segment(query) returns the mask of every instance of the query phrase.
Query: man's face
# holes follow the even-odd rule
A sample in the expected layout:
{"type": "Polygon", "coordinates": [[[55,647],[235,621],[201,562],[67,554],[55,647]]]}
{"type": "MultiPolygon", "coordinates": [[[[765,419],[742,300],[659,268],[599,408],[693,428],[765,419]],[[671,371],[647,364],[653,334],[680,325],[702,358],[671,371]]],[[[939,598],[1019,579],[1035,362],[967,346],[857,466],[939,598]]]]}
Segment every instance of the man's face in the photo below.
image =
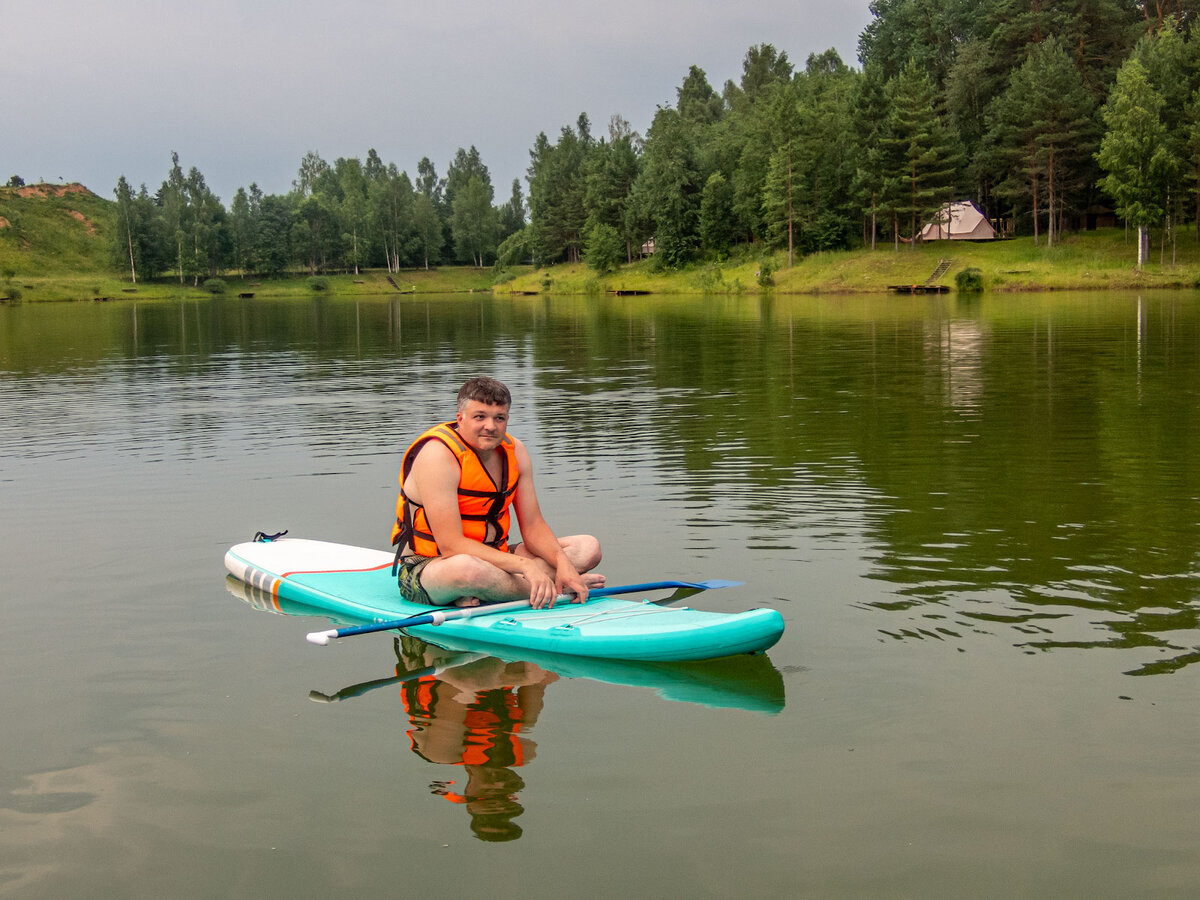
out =
{"type": "Polygon", "coordinates": [[[502,405],[486,404],[478,401],[470,400],[462,411],[458,412],[456,418],[460,435],[472,446],[481,452],[488,452],[498,447],[505,435],[509,414],[509,407],[502,405]]]}

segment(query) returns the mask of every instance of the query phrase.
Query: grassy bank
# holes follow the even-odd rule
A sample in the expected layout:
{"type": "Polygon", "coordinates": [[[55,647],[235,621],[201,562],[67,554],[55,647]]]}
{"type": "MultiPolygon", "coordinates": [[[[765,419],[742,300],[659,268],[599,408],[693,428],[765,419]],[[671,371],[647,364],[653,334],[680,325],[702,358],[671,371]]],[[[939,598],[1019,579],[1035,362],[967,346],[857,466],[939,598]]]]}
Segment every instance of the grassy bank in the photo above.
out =
{"type": "MultiPolygon", "coordinates": [[[[303,273],[268,279],[227,274],[220,277],[222,292],[226,296],[252,295],[256,299],[281,298],[327,294],[340,297],[389,294],[490,292],[493,279],[492,270],[461,267],[445,267],[431,270],[406,270],[392,276],[396,286],[390,283],[386,271],[373,270],[359,274],[337,274],[311,278],[303,273]]],[[[189,277],[182,286],[177,278],[165,277],[131,284],[127,276],[123,280],[110,272],[95,271],[90,273],[72,273],[37,276],[16,275],[11,282],[19,288],[19,298],[23,301],[99,300],[135,297],[139,299],[177,299],[183,297],[209,296],[211,292],[203,280],[197,287],[189,277]]],[[[5,281],[0,277],[0,297],[5,297],[5,281]]]]}
{"type": "Polygon", "coordinates": [[[65,272],[108,272],[110,265],[108,257],[109,236],[114,225],[114,204],[99,197],[78,184],[40,184],[17,188],[0,187],[0,277],[0,296],[4,283],[23,281],[65,272]]]}
{"type": "MultiPolygon", "coordinates": [[[[942,259],[949,259],[950,267],[938,281],[953,288],[956,274],[968,268],[979,269],[985,291],[1027,291],[1083,289],[1134,289],[1194,287],[1200,282],[1200,246],[1192,230],[1179,234],[1173,257],[1172,246],[1160,247],[1157,233],[1148,264],[1140,272],[1136,268],[1136,243],[1120,228],[1066,235],[1048,249],[1044,237],[1036,247],[1031,236],[990,243],[936,242],[919,246],[902,245],[898,251],[889,244],[870,249],[821,253],[797,259],[788,269],[784,252],[769,256],[776,293],[869,293],[886,291],[890,285],[920,284],[930,277],[942,259]]],[[[497,293],[517,292],[594,293],[628,291],[675,294],[698,293],[757,293],[760,288],[761,258],[716,265],[695,265],[681,270],[659,269],[652,260],[639,261],[607,276],[600,276],[584,264],[561,265],[524,274],[496,287],[497,293]]]]}

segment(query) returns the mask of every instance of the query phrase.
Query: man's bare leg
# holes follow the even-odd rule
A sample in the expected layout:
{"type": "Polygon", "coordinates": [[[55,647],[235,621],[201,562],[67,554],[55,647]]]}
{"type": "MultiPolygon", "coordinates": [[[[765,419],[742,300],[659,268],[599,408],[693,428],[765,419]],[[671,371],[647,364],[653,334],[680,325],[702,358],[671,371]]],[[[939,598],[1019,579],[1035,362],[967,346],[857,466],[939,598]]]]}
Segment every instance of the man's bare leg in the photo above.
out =
{"type": "MultiPolygon", "coordinates": [[[[598,565],[602,557],[599,541],[591,535],[582,534],[563,537],[559,539],[559,543],[568,559],[581,575],[584,583],[590,590],[605,586],[605,576],[591,571],[598,565]]],[[[532,558],[532,554],[528,552],[522,542],[513,550],[514,554],[527,558],[532,558]]],[[[550,576],[554,578],[555,572],[543,560],[542,564],[550,576]]]]}
{"type": "MultiPolygon", "coordinates": [[[[529,596],[529,586],[525,578],[511,574],[481,559],[465,554],[433,559],[421,572],[421,584],[435,605],[475,606],[486,603],[523,599],[529,596]]],[[[560,539],[560,544],[572,564],[582,573],[584,582],[590,589],[604,586],[605,576],[589,572],[601,559],[600,542],[588,535],[574,535],[560,539]]],[[[532,557],[521,544],[512,552],[527,559],[532,557]]],[[[546,565],[548,572],[552,578],[555,573],[546,565]]]]}

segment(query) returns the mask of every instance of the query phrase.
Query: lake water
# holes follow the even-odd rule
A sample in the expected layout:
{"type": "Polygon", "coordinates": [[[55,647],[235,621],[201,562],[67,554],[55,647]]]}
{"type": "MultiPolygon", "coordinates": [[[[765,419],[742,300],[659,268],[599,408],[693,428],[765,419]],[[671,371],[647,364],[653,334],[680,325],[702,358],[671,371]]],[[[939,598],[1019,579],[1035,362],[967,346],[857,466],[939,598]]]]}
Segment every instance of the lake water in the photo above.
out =
{"type": "Polygon", "coordinates": [[[1166,293],[954,297],[514,298],[478,296],[0,306],[0,721],[0,896],[17,898],[502,897],[1196,897],[1200,878],[1200,295],[1166,293]],[[767,655],[707,664],[632,667],[479,658],[377,633],[320,649],[303,640],[322,620],[263,612],[269,604],[225,581],[223,551],[259,530],[387,548],[400,451],[423,427],[451,416],[457,386],[480,372],[506,380],[516,396],[510,428],[531,446],[544,511],[558,533],[593,532],[603,540],[610,583],[727,577],[746,584],[689,598],[700,609],[778,608],[788,629],[767,655]]]}

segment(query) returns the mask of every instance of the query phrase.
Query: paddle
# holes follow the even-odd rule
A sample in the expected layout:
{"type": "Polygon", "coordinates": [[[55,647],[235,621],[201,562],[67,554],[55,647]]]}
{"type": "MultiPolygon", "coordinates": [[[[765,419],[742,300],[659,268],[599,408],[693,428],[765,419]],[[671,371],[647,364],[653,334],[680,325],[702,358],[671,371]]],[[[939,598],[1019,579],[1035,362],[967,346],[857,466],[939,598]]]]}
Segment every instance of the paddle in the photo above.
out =
{"type": "MultiPolygon", "coordinates": [[[[363,625],[310,633],[305,637],[309,642],[318,645],[327,645],[329,640],[425,624],[439,625],[447,621],[497,613],[529,607],[529,599],[464,608],[436,608],[429,613],[363,625]]],[[[739,585],[743,582],[723,580],[711,580],[700,582],[666,581],[598,588],[589,592],[589,600],[593,598],[674,588],[698,591],[739,585]]],[[[560,595],[555,602],[570,600],[570,595],[560,595]]]]}

